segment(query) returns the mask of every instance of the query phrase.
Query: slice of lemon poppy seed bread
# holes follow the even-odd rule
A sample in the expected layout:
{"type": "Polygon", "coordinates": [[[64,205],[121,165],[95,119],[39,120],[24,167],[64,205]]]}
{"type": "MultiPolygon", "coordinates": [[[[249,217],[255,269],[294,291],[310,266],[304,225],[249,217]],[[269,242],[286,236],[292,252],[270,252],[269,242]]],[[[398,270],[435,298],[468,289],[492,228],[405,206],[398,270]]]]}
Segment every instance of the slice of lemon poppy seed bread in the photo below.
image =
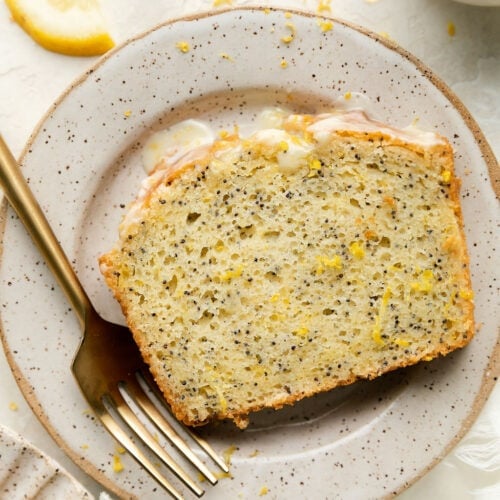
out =
{"type": "Polygon", "coordinates": [[[247,425],[249,413],[267,407],[278,408],[317,393],[442,355],[467,344],[474,332],[473,300],[452,149],[446,140],[436,134],[394,129],[369,119],[359,111],[317,115],[291,115],[283,118],[280,127],[258,131],[246,138],[230,134],[189,151],[165,158],[145,181],[140,194],[121,223],[118,245],[100,259],[101,270],[120,305],[144,358],[178,419],[189,425],[200,425],[215,419],[232,419],[242,428],[247,425]]]}

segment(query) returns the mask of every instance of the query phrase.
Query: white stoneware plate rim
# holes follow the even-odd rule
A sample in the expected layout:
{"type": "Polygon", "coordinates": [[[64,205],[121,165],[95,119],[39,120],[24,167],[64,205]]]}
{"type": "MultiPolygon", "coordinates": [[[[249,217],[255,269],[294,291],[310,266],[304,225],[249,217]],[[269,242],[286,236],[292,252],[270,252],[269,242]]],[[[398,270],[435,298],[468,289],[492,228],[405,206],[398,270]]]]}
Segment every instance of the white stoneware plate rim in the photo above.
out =
{"type": "MultiPolygon", "coordinates": [[[[268,20],[274,20],[276,29],[281,28],[287,35],[286,23],[293,21],[300,25],[307,25],[311,31],[317,22],[317,15],[290,11],[292,19],[285,18],[284,11],[272,8],[268,14],[257,8],[237,8],[219,12],[214,15],[210,13],[171,21],[153,29],[133,39],[114,50],[104,57],[90,70],[72,85],[68,90],[54,105],[43,119],[30,140],[22,156],[22,161],[29,170],[30,162],[34,162],[38,151],[42,147],[40,143],[42,136],[48,143],[51,138],[46,135],[45,127],[50,127],[50,119],[63,108],[70,107],[75,98],[75,93],[82,88],[96,86],[95,75],[105,71],[107,66],[118,65],[117,61],[135,44],[137,50],[151,42],[152,38],[159,37],[171,27],[174,32],[179,24],[198,22],[202,24],[202,32],[210,27],[210,22],[217,23],[233,17],[239,17],[249,22],[257,17],[262,20],[262,25],[268,20]]],[[[445,85],[427,68],[414,57],[391,42],[361,28],[353,26],[338,20],[333,20],[334,26],[333,33],[342,32],[339,36],[351,36],[357,41],[368,44],[372,48],[377,44],[384,56],[388,58],[390,54],[397,59],[410,64],[420,75],[419,83],[422,87],[438,94],[438,98],[448,102],[451,108],[450,113],[456,113],[458,117],[456,126],[469,132],[477,152],[470,153],[477,162],[478,158],[490,179],[485,181],[489,187],[482,188],[492,193],[490,181],[499,183],[498,166],[490,149],[477,125],[461,103],[445,85]]],[[[64,438],[62,429],[53,423],[48,416],[48,410],[49,401],[44,401],[36,396],[37,387],[33,387],[33,380],[28,380],[29,360],[23,359],[21,353],[15,351],[14,340],[10,331],[6,328],[2,317],[2,339],[11,366],[29,403],[37,415],[62,448],[69,454],[72,459],[91,475],[112,491],[118,494],[130,493],[130,489],[123,485],[120,476],[113,476],[103,465],[104,459],[98,463],[85,457],[75,444],[64,438]]],[[[497,356],[492,355],[489,363],[479,366],[479,373],[473,372],[476,381],[480,381],[480,388],[473,396],[465,414],[455,424],[455,435],[441,444],[439,452],[428,458],[426,462],[410,473],[405,473],[403,481],[398,482],[392,491],[384,491],[384,487],[373,490],[373,496],[380,496],[404,489],[433,466],[464,434],[479,412],[494,384],[492,373],[496,373],[497,368],[494,364],[497,356]]],[[[280,46],[279,35],[275,34],[279,51],[275,46],[270,49],[274,55],[285,53],[292,60],[296,55],[294,46],[280,46]]],[[[61,235],[61,239],[67,239],[65,247],[71,257],[79,259],[79,250],[75,246],[75,242],[69,237],[61,235]]],[[[286,462],[282,458],[272,455],[267,463],[262,462],[257,468],[265,476],[261,469],[272,469],[271,464],[281,461],[281,467],[287,467],[286,462]]],[[[2,212],[2,228],[5,233],[10,223],[8,216],[9,211],[4,204],[2,212]]],[[[46,198],[41,200],[42,206],[54,211],[58,201],[51,200],[46,198]]],[[[72,118],[78,123],[78,107],[88,103],[74,102],[72,107],[75,114],[72,118]]],[[[116,119],[114,125],[123,133],[127,117],[123,116],[120,122],[116,119]]],[[[98,443],[104,431],[99,427],[96,431],[97,437],[92,434],[94,427],[90,430],[86,429],[98,443]]],[[[456,356],[458,364],[465,364],[468,350],[456,356]]],[[[356,439],[357,433],[353,432],[352,436],[343,440],[342,445],[349,446],[349,442],[356,439]]],[[[224,485],[228,483],[221,482],[213,492],[224,492],[224,485]]],[[[267,486],[272,493],[274,487],[279,489],[280,485],[267,482],[267,486]]],[[[276,66],[276,71],[283,71],[278,78],[286,74],[287,69],[276,66]]],[[[244,468],[249,469],[248,457],[241,461],[244,468]]],[[[67,370],[66,378],[70,378],[69,366],[71,359],[67,359],[67,370]]],[[[243,474],[243,470],[236,467],[235,479],[239,478],[238,473],[243,474]]],[[[46,276],[49,271],[40,267],[40,275],[46,276]]],[[[44,179],[35,179],[35,187],[39,187],[44,179]]],[[[59,174],[53,172],[49,175],[56,176],[51,180],[57,182],[59,174]]],[[[72,215],[74,224],[81,222],[80,218],[72,215]]],[[[418,368],[413,372],[416,378],[420,377],[420,372],[418,368]]],[[[123,111],[127,111],[127,101],[123,99],[123,111]]],[[[143,480],[146,488],[151,488],[147,478],[143,480]]],[[[339,93],[334,84],[330,93],[339,93]]],[[[72,183],[64,184],[63,189],[69,189],[72,183]]],[[[220,53],[211,56],[215,59],[220,59],[220,53]]],[[[300,471],[295,471],[299,479],[303,476],[300,471]]],[[[59,126],[61,136],[67,132],[59,126]]],[[[135,465],[130,463],[126,465],[134,470],[135,465]]],[[[106,460],[111,461],[112,449],[106,460]]],[[[71,312],[65,311],[64,316],[71,316],[71,312]]],[[[226,36],[230,38],[231,32],[227,32],[226,36]]],[[[491,353],[498,352],[498,346],[491,353]]],[[[7,250],[4,245],[3,251],[5,255],[7,250]]],[[[338,89],[342,88],[342,84],[338,83],[338,89]]],[[[37,297],[35,301],[40,301],[42,297],[37,297]]],[[[74,336],[78,337],[78,332],[73,332],[74,336]]],[[[315,63],[320,61],[316,55],[315,63]]],[[[296,32],[300,37],[300,29],[296,32]]],[[[380,460],[388,460],[381,456],[380,460]]],[[[331,36],[325,32],[324,36],[331,36]]],[[[394,386],[398,386],[397,379],[394,386]]],[[[268,32],[265,36],[271,37],[268,32]]],[[[312,483],[305,485],[311,487],[312,483]]],[[[35,177],[35,172],[30,172],[35,177]]],[[[114,227],[109,228],[113,231],[114,227]]],[[[133,141],[137,140],[136,136],[133,141]]]]}

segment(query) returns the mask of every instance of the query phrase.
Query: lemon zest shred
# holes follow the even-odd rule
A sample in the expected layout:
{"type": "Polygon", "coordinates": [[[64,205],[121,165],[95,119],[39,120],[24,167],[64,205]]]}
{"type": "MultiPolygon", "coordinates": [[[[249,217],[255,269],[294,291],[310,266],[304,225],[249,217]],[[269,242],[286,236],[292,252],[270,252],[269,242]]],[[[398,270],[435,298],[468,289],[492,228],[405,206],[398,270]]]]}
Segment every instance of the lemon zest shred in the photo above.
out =
{"type": "Polygon", "coordinates": [[[124,470],[124,466],[119,455],[118,454],[114,454],[113,457],[113,463],[112,467],[114,472],[117,473],[119,473],[123,471],[124,470]]]}
{"type": "Polygon", "coordinates": [[[413,282],[410,283],[410,287],[412,291],[428,293],[432,290],[433,286],[434,276],[432,270],[424,270],[421,274],[419,281],[413,282]]]}
{"type": "Polygon", "coordinates": [[[333,22],[331,20],[323,19],[318,19],[317,21],[317,25],[319,26],[322,33],[325,33],[332,30],[334,25],[333,26],[333,22]]]}
{"type": "Polygon", "coordinates": [[[372,332],[372,338],[377,344],[381,346],[386,345],[382,337],[382,321],[385,315],[386,310],[390,299],[392,295],[392,289],[388,285],[383,294],[378,313],[375,318],[375,323],[372,332]]]}
{"type": "Polygon", "coordinates": [[[465,300],[472,300],[474,297],[474,293],[472,290],[462,289],[458,292],[459,297],[465,300]]]}
{"type": "Polygon", "coordinates": [[[219,401],[219,404],[221,408],[222,413],[225,413],[227,409],[228,405],[227,406],[227,401],[222,391],[218,385],[215,385],[215,389],[217,393],[219,401]]]}
{"type": "Polygon", "coordinates": [[[349,249],[350,253],[357,259],[361,259],[365,256],[365,252],[362,243],[358,242],[359,241],[355,241],[350,244],[349,249]]]}
{"type": "Polygon", "coordinates": [[[294,24],[290,22],[288,22],[284,25],[290,30],[290,34],[282,37],[281,39],[284,43],[288,44],[292,42],[294,40],[296,33],[296,29],[294,24]]]}
{"type": "Polygon", "coordinates": [[[408,347],[410,344],[411,343],[407,340],[399,338],[395,338],[394,341],[394,343],[400,347],[408,347]]]}
{"type": "Polygon", "coordinates": [[[335,254],[331,258],[323,255],[315,256],[318,264],[316,268],[316,275],[321,275],[325,270],[325,268],[329,268],[338,270],[342,270],[342,260],[341,256],[335,254]]]}
{"type": "Polygon", "coordinates": [[[317,8],[317,12],[319,13],[324,12],[331,12],[331,0],[319,0],[317,8]]]}
{"type": "Polygon", "coordinates": [[[218,471],[214,473],[214,475],[216,478],[217,479],[232,478],[232,476],[230,472],[218,471]]]}
{"type": "Polygon", "coordinates": [[[444,170],[441,174],[441,178],[445,183],[449,183],[451,179],[451,171],[447,170],[444,170]]]}
{"type": "Polygon", "coordinates": [[[188,42],[184,41],[178,41],[175,45],[182,53],[186,53],[189,52],[190,48],[190,46],[188,42]]]}
{"type": "Polygon", "coordinates": [[[309,332],[309,328],[305,327],[306,326],[302,326],[297,329],[293,331],[293,334],[300,337],[305,338],[306,338],[309,332]]]}
{"type": "Polygon", "coordinates": [[[380,318],[378,314],[375,319],[375,324],[372,333],[372,337],[373,339],[377,344],[382,346],[385,345],[383,340],[382,339],[381,335],[380,318]]]}
{"type": "Polygon", "coordinates": [[[230,466],[231,464],[232,457],[233,455],[237,449],[236,445],[233,444],[223,451],[222,455],[223,459],[227,466],[230,466]]]}
{"type": "Polygon", "coordinates": [[[317,158],[313,159],[309,162],[309,169],[313,171],[317,171],[321,170],[322,166],[321,162],[317,158]]]}
{"type": "Polygon", "coordinates": [[[289,146],[288,142],[283,140],[284,141],[280,141],[278,146],[279,146],[280,151],[285,152],[287,152],[289,150],[289,146]]]}
{"type": "Polygon", "coordinates": [[[277,313],[272,313],[269,318],[273,321],[283,321],[286,319],[285,315],[277,313]]]}
{"type": "Polygon", "coordinates": [[[231,269],[219,275],[219,279],[222,281],[230,281],[235,278],[237,278],[241,276],[243,272],[243,267],[244,266],[240,265],[235,268],[236,269],[231,269]]]}

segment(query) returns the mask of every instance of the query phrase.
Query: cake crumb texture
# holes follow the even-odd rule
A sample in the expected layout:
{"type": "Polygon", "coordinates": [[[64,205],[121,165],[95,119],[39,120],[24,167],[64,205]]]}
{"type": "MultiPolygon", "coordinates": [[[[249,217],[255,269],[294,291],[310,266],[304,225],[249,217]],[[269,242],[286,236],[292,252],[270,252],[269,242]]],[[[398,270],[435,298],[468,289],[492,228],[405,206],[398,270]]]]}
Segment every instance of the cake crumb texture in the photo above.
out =
{"type": "Polygon", "coordinates": [[[122,308],[135,339],[158,384],[178,419],[189,425],[201,425],[215,419],[232,419],[239,427],[247,426],[249,413],[268,407],[278,408],[323,391],[361,379],[371,379],[389,371],[442,355],[466,345],[474,333],[472,290],[451,146],[442,138],[430,144],[413,143],[395,134],[338,128],[316,135],[321,117],[291,115],[278,131],[242,138],[236,135],[226,136],[171,164],[159,164],[122,224],[119,244],[100,259],[101,270],[122,308]]]}

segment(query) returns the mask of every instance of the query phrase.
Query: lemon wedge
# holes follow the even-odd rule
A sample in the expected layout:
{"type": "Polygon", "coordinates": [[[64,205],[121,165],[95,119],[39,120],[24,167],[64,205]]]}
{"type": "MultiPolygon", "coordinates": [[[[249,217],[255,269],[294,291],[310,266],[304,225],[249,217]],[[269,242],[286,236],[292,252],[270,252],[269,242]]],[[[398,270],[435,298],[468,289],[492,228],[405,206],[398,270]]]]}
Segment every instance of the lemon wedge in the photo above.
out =
{"type": "Polygon", "coordinates": [[[104,18],[101,12],[98,0],[5,0],[14,20],[41,46],[51,51],[72,56],[94,56],[103,54],[114,46],[113,40],[108,32],[104,18]]]}

